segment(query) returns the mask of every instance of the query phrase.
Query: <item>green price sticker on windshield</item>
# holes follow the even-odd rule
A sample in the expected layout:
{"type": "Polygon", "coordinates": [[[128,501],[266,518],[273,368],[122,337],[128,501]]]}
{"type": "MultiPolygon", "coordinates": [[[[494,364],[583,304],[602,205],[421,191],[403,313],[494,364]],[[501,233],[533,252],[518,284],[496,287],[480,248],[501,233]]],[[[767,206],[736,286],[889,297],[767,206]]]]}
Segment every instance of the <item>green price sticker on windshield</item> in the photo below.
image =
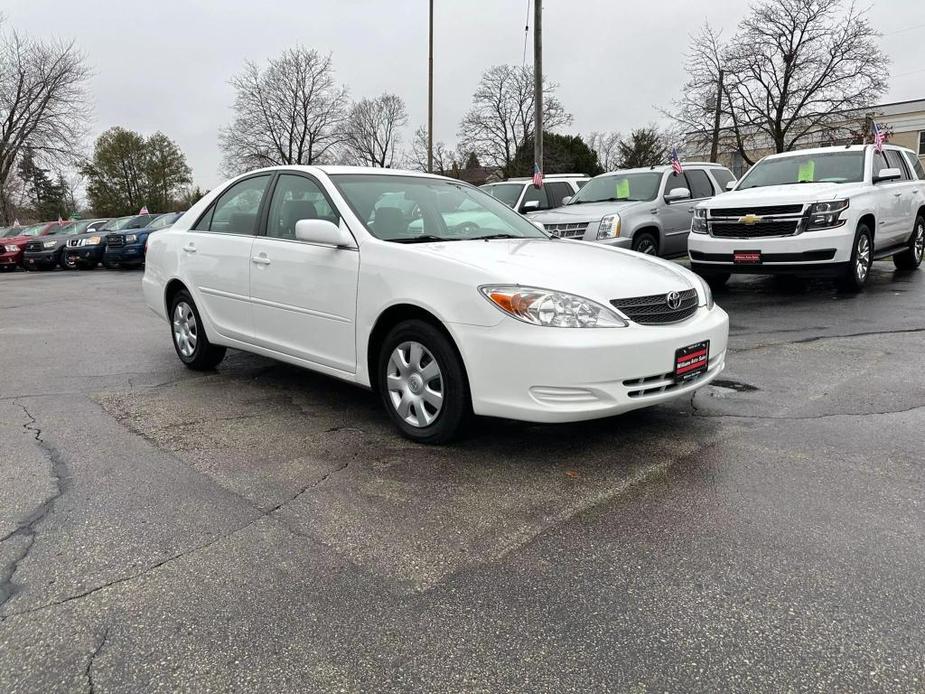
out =
{"type": "Polygon", "coordinates": [[[815,164],[814,160],[809,160],[799,165],[798,182],[814,182],[814,172],[815,164]]]}
{"type": "Polygon", "coordinates": [[[628,179],[624,178],[617,181],[615,191],[615,197],[618,199],[628,199],[630,196],[630,187],[628,179]]]}

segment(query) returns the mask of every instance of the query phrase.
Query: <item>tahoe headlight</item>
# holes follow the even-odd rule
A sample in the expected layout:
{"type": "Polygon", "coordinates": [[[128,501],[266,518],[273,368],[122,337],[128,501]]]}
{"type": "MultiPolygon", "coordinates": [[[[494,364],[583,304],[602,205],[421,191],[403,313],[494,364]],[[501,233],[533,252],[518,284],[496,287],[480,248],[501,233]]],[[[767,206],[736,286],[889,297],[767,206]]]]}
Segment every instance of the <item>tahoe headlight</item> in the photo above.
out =
{"type": "Polygon", "coordinates": [[[620,236],[621,226],[621,220],[619,214],[614,214],[603,217],[599,225],[597,236],[598,240],[613,238],[620,236]]]}
{"type": "Polygon", "coordinates": [[[137,234],[126,234],[124,238],[125,243],[131,243],[137,240],[137,234]]]}
{"type": "Polygon", "coordinates": [[[16,252],[20,249],[17,245],[13,245],[12,244],[8,245],[4,245],[4,248],[5,252],[16,252]]]}
{"type": "Polygon", "coordinates": [[[807,225],[807,230],[831,228],[840,226],[844,224],[846,220],[840,219],[840,214],[849,207],[849,199],[845,199],[813,203],[810,207],[807,225]]]}
{"type": "Polygon", "coordinates": [[[694,233],[707,234],[707,208],[696,208],[692,219],[691,232],[694,233]]]}
{"type": "Polygon", "coordinates": [[[523,322],[538,326],[572,328],[586,328],[625,327],[629,325],[613,311],[597,303],[579,296],[546,289],[516,286],[483,286],[478,289],[490,302],[503,312],[512,317],[523,322]]]}
{"type": "Polygon", "coordinates": [[[45,241],[47,242],[43,242],[43,248],[48,249],[54,248],[56,246],[56,242],[54,241],[45,241]]]}
{"type": "Polygon", "coordinates": [[[81,246],[92,246],[99,245],[102,240],[100,236],[93,236],[86,238],[82,239],[80,243],[81,246]]]}

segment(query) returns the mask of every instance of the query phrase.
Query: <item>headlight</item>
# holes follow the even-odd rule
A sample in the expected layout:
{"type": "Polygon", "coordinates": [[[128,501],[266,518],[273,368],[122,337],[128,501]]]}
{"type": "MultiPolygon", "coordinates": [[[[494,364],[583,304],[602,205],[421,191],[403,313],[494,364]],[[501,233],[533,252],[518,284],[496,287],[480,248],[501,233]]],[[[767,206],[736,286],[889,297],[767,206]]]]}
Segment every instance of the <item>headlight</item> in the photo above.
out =
{"type": "Polygon", "coordinates": [[[19,251],[19,247],[16,245],[11,245],[4,245],[5,252],[15,252],[19,251]]]}
{"type": "Polygon", "coordinates": [[[618,237],[620,235],[621,227],[621,220],[618,214],[604,216],[600,223],[597,235],[598,240],[618,237]]]}
{"type": "Polygon", "coordinates": [[[702,295],[704,300],[702,304],[706,306],[707,310],[711,310],[714,308],[715,304],[713,297],[712,291],[709,285],[703,278],[698,275],[697,278],[700,282],[702,290],[702,295]]]}
{"type": "Polygon", "coordinates": [[[99,245],[102,239],[101,236],[93,236],[82,239],[80,243],[81,246],[92,246],[99,245]]]}
{"type": "Polygon", "coordinates": [[[57,245],[55,241],[47,241],[43,243],[43,248],[48,249],[53,248],[57,245]]]}
{"type": "Polygon", "coordinates": [[[692,220],[691,231],[692,233],[707,234],[707,209],[703,208],[696,208],[692,220]]]}
{"type": "Polygon", "coordinates": [[[849,199],[813,203],[809,209],[807,227],[808,230],[838,227],[844,224],[846,220],[840,219],[840,214],[849,207],[849,199]]]}
{"type": "Polygon", "coordinates": [[[131,243],[137,240],[137,238],[138,238],[136,234],[127,234],[124,238],[125,243],[131,243]]]}
{"type": "Polygon", "coordinates": [[[539,326],[573,328],[616,327],[626,327],[627,323],[611,310],[590,300],[566,293],[531,287],[515,286],[483,286],[478,290],[494,305],[508,315],[523,322],[539,326]]]}

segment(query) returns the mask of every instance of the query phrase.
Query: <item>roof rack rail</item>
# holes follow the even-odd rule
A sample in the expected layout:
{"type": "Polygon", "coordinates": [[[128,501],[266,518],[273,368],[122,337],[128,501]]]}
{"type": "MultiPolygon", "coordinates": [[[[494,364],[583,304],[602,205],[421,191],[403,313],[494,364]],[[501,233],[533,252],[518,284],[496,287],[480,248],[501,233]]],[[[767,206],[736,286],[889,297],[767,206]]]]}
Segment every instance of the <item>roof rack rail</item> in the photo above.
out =
{"type": "MultiPolygon", "coordinates": [[[[553,174],[543,174],[543,179],[562,178],[592,178],[588,174],[578,173],[555,173],[553,174]]],[[[532,177],[514,177],[505,179],[505,182],[511,182],[532,181],[532,177]]]]}

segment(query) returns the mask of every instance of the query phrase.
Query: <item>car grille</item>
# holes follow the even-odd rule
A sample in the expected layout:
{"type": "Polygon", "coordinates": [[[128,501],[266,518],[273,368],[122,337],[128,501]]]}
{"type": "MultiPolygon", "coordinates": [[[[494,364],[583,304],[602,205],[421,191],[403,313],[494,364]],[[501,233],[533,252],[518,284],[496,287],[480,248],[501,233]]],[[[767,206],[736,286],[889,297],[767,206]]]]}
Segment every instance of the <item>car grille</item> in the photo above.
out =
{"type": "Polygon", "coordinates": [[[565,223],[561,224],[543,224],[546,231],[561,238],[583,238],[589,223],[565,223]]]}
{"type": "Polygon", "coordinates": [[[661,294],[611,300],[611,304],[631,320],[641,324],[663,324],[676,322],[686,319],[696,312],[698,304],[697,293],[695,289],[680,291],[680,305],[674,309],[670,308],[667,302],[668,294],[661,294]]]}
{"type": "Polygon", "coordinates": [[[107,247],[112,248],[118,248],[124,246],[124,236],[120,235],[109,235],[106,239],[106,243],[107,247]]]}
{"type": "Polygon", "coordinates": [[[658,395],[675,390],[681,387],[687,387],[701,380],[713,371],[712,367],[707,371],[685,381],[676,381],[674,373],[659,374],[643,378],[633,379],[623,381],[624,387],[631,388],[626,395],[631,398],[637,398],[658,395]]]}
{"type": "Polygon", "coordinates": [[[42,242],[31,242],[25,245],[24,251],[33,252],[42,251],[44,247],[42,242]]]}
{"type": "Polygon", "coordinates": [[[710,232],[714,237],[725,238],[753,238],[777,236],[787,236],[792,235],[797,231],[799,220],[768,221],[751,224],[733,223],[722,223],[711,220],[710,227],[710,232]]]}
{"type": "Polygon", "coordinates": [[[756,215],[760,216],[777,215],[801,214],[803,210],[803,204],[791,204],[783,205],[755,207],[717,208],[710,208],[710,215],[713,217],[739,217],[747,215],[756,215]]]}
{"type": "Polygon", "coordinates": [[[69,239],[67,242],[67,246],[70,247],[78,247],[79,245],[80,239],[74,238],[76,239],[69,239]]]}

